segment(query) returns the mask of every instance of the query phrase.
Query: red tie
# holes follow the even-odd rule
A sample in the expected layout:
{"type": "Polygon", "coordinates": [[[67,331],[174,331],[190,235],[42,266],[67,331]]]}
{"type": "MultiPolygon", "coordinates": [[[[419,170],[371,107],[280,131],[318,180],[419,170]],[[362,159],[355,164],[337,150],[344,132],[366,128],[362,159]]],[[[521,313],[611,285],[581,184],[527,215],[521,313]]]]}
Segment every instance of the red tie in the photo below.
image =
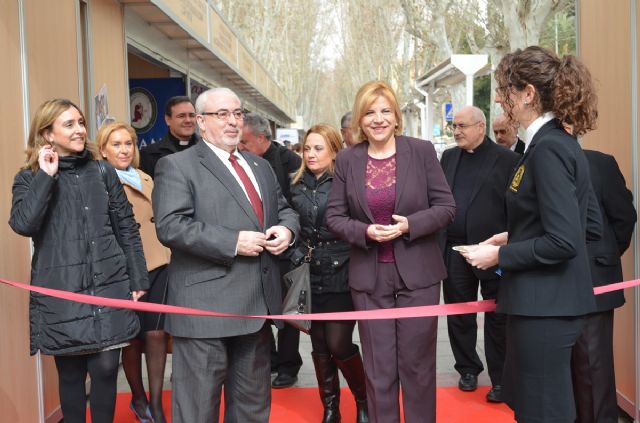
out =
{"type": "Polygon", "coordinates": [[[253,209],[256,215],[261,226],[264,226],[264,218],[263,211],[262,202],[252,182],[243,167],[238,163],[237,158],[234,154],[231,154],[229,158],[232,166],[238,175],[243,184],[248,196],[253,209]]]}

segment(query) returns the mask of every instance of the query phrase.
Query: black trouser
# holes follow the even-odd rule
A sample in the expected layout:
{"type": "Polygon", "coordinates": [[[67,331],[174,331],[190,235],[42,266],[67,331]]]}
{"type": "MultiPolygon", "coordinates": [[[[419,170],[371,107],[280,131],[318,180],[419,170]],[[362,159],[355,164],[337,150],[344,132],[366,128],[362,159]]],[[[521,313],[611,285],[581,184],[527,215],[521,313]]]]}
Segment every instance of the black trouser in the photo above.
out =
{"type": "Polygon", "coordinates": [[[602,311],[585,316],[585,324],[581,333],[572,350],[572,373],[577,416],[576,423],[616,423],[618,419],[613,350],[613,332],[614,310],[602,311]]]}
{"type": "Polygon", "coordinates": [[[88,372],[91,379],[91,387],[89,400],[92,422],[99,423],[113,423],[116,399],[118,366],[120,354],[120,348],[97,353],[54,357],[59,379],[59,393],[64,420],[67,423],[85,423],[86,417],[86,392],[85,383],[88,372]]]}
{"type": "Polygon", "coordinates": [[[540,317],[508,315],[506,330],[507,346],[504,373],[504,400],[514,411],[516,421],[520,423],[574,423],[576,418],[571,371],[571,359],[572,349],[583,329],[584,317],[540,317]]]}
{"type": "MultiPolygon", "coordinates": [[[[443,295],[446,304],[452,303],[476,301],[478,297],[478,289],[480,289],[483,299],[496,299],[500,281],[496,274],[496,279],[479,280],[462,255],[452,249],[448,242],[445,254],[448,276],[443,283],[443,295]]],[[[483,371],[483,365],[476,351],[477,333],[478,328],[475,314],[464,314],[447,316],[448,332],[451,346],[455,361],[455,369],[462,375],[469,373],[475,375],[483,371]]],[[[485,313],[484,336],[485,352],[490,378],[493,386],[502,384],[502,376],[505,354],[505,326],[506,318],[503,313],[485,313]]]]}
{"type": "MultiPolygon", "coordinates": [[[[297,376],[299,370],[302,365],[302,359],[299,353],[299,345],[300,331],[286,323],[283,329],[279,329],[277,333],[277,350],[275,347],[275,340],[271,340],[272,345],[271,349],[272,353],[272,370],[276,370],[280,374],[286,374],[292,376],[297,376]]],[[[279,264],[281,275],[283,275],[289,271],[290,264],[289,260],[279,260],[279,264]]],[[[282,289],[283,299],[286,294],[286,288],[283,283],[282,289]]]]}

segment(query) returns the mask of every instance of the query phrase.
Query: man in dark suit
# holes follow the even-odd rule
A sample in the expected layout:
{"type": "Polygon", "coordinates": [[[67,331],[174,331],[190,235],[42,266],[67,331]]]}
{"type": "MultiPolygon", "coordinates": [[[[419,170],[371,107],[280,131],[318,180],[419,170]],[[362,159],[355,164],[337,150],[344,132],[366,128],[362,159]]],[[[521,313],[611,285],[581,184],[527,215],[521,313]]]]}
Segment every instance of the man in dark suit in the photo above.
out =
{"type": "MultiPolygon", "coordinates": [[[[624,304],[624,294],[622,290],[596,296],[596,312],[587,315],[583,330],[572,350],[572,372],[578,423],[586,423],[617,422],[618,416],[613,355],[613,335],[614,309],[624,304]]],[[[589,165],[592,184],[599,204],[603,222],[603,235],[599,241],[588,242],[587,247],[590,263],[593,286],[600,286],[623,281],[623,276],[620,258],[630,244],[637,217],[632,194],[626,187],[625,180],[613,156],[590,150],[584,150],[589,165]]]]}
{"type": "Polygon", "coordinates": [[[525,143],[517,136],[517,126],[515,126],[514,122],[509,121],[508,117],[504,114],[497,117],[493,122],[493,130],[496,142],[498,144],[508,148],[518,154],[523,155],[525,150],[525,143]]]}
{"type": "MultiPolygon", "coordinates": [[[[294,152],[272,140],[272,132],[267,119],[255,113],[249,113],[245,115],[242,139],[238,147],[240,151],[247,151],[261,157],[269,162],[275,174],[284,196],[291,205],[290,188],[291,175],[299,169],[302,159],[294,152]]],[[[285,323],[283,328],[278,330],[277,350],[272,338],[272,360],[271,369],[277,371],[277,375],[272,384],[272,388],[286,388],[295,384],[299,370],[302,365],[302,359],[299,353],[299,343],[300,331],[292,326],[285,323]]],[[[288,258],[281,256],[279,262],[281,276],[289,271],[290,262],[288,258]]],[[[283,294],[285,293],[283,285],[283,294]]]]}
{"type": "Polygon", "coordinates": [[[169,99],[165,106],[165,119],[168,129],[167,134],[161,141],[151,144],[140,150],[140,169],[154,178],[155,167],[159,159],[167,155],[182,151],[196,144],[199,138],[196,132],[196,117],[194,105],[189,97],[185,96],[174,96],[169,99]]]}
{"type": "MultiPolygon", "coordinates": [[[[454,136],[457,146],[444,152],[440,161],[456,202],[456,215],[454,220],[441,235],[441,243],[448,275],[442,284],[445,303],[476,301],[479,286],[484,299],[496,299],[500,279],[494,269],[482,270],[470,266],[458,252],[452,250],[453,246],[475,244],[486,239],[492,235],[506,230],[506,219],[504,198],[509,178],[519,159],[518,155],[497,145],[485,135],[486,121],[482,110],[468,105],[456,113],[453,121],[454,136]]],[[[474,391],[477,387],[477,376],[483,369],[483,365],[476,351],[477,325],[475,314],[447,316],[448,331],[455,362],[455,368],[461,375],[458,386],[462,391],[474,391]]],[[[500,313],[486,313],[484,330],[486,357],[492,388],[487,395],[487,401],[502,402],[502,371],[505,349],[505,317],[500,313]]]]}
{"type": "MultiPolygon", "coordinates": [[[[173,251],[169,268],[168,304],[245,315],[280,313],[282,300],[277,256],[287,249],[299,228],[297,215],[287,204],[269,164],[257,156],[236,150],[240,139],[244,116],[239,98],[228,88],[215,88],[202,93],[196,102],[197,120],[204,141],[187,150],[165,157],[158,162],[153,200],[158,238],[173,251]]],[[[168,315],[165,329],[173,336],[173,386],[172,413],[174,422],[191,423],[218,421],[221,390],[225,388],[225,422],[268,422],[270,409],[269,325],[263,319],[240,319],[212,318],[188,315],[168,315]]]]}

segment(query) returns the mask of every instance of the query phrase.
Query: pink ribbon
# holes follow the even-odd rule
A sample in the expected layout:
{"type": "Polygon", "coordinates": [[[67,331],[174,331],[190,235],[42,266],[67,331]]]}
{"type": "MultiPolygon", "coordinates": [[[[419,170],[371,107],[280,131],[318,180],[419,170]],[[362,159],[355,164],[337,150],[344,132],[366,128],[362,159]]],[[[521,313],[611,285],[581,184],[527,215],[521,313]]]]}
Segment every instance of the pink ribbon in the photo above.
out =
{"type": "Polygon", "coordinates": [[[629,288],[640,285],[640,279],[631,280],[602,286],[594,287],[594,294],[599,295],[610,292],[624,289],[629,288]]]}
{"type": "MultiPolygon", "coordinates": [[[[179,314],[231,318],[272,319],[277,320],[365,320],[397,319],[451,315],[484,312],[491,312],[495,310],[495,300],[488,300],[459,303],[424,306],[332,313],[318,313],[295,315],[243,315],[210,311],[184,307],[101,297],[42,287],[25,284],[0,278],[0,282],[14,287],[62,299],[100,306],[104,306],[129,309],[139,311],[173,314],[179,314]]],[[[609,292],[628,288],[640,285],[640,279],[637,279],[594,288],[594,293],[598,295],[609,292]]]]}

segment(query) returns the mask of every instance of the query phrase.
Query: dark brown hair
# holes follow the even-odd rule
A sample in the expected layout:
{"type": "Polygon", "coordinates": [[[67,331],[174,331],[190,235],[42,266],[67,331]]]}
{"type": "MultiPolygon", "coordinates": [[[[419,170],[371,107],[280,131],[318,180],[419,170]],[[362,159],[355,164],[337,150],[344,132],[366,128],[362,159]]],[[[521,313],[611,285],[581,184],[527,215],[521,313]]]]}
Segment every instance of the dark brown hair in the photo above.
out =
{"type": "Polygon", "coordinates": [[[185,103],[191,103],[193,106],[193,101],[187,96],[174,96],[170,98],[169,99],[165,105],[165,116],[171,117],[172,115],[172,108],[178,104],[185,103]]]}
{"type": "MultiPolygon", "coordinates": [[[[554,113],[557,119],[564,123],[572,125],[576,136],[582,135],[588,131],[595,129],[597,114],[597,97],[589,70],[574,55],[567,55],[560,58],[549,50],[536,46],[531,46],[523,50],[519,49],[504,56],[500,62],[495,72],[495,78],[498,84],[498,92],[503,97],[508,109],[513,108],[513,103],[508,94],[511,89],[522,91],[529,84],[535,88],[535,99],[533,106],[540,114],[550,111],[554,113]]],[[[504,110],[512,121],[511,110],[504,110]]]]}

